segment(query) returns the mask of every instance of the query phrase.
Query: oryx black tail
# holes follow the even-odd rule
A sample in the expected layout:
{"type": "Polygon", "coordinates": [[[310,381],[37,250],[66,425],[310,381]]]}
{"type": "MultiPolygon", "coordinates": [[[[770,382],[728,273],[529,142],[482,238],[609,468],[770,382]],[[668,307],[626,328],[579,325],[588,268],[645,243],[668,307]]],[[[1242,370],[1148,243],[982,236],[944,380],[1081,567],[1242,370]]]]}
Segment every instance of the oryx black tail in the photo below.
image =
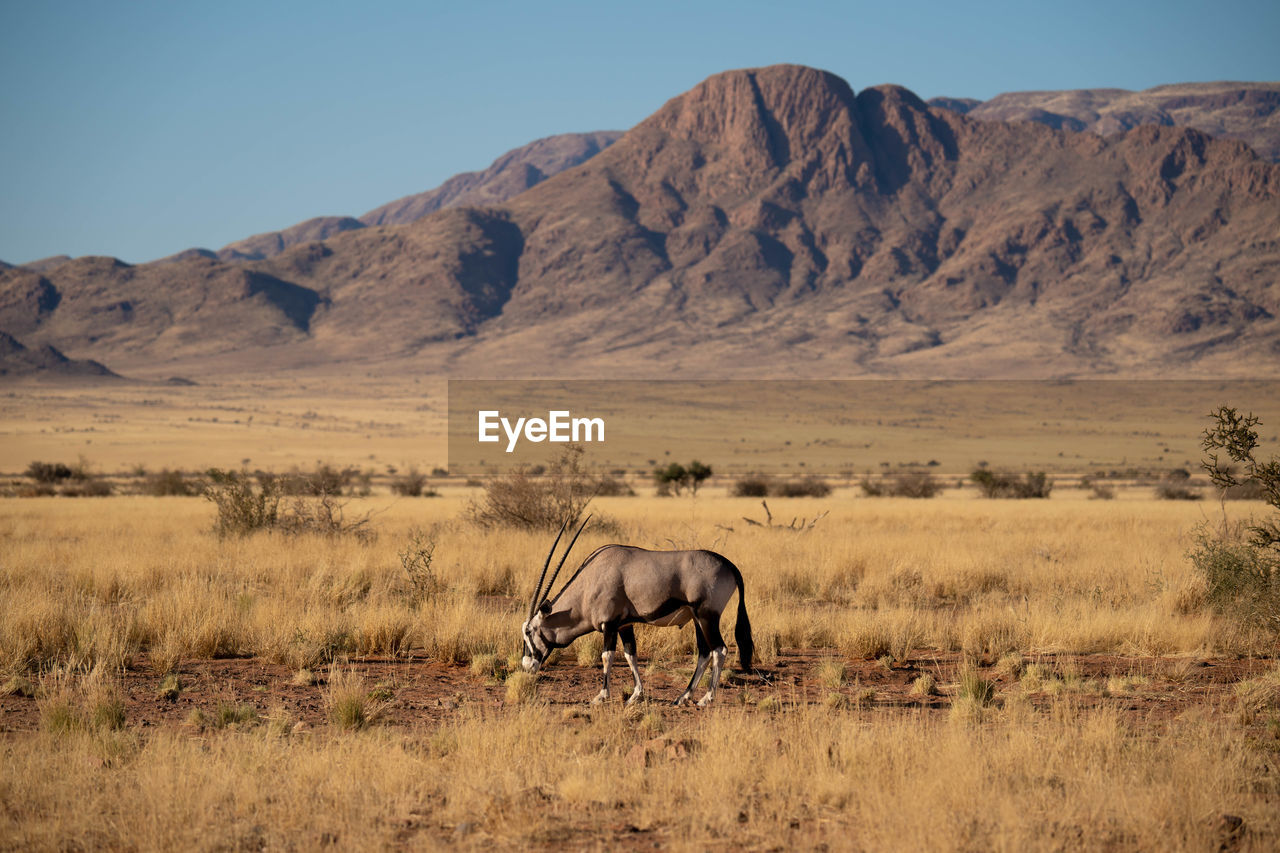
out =
{"type": "Polygon", "coordinates": [[[743,578],[737,567],[729,563],[737,587],[738,597],[737,617],[735,631],[735,638],[738,648],[740,670],[751,670],[754,651],[754,644],[747,610],[745,602],[745,590],[743,578]]]}

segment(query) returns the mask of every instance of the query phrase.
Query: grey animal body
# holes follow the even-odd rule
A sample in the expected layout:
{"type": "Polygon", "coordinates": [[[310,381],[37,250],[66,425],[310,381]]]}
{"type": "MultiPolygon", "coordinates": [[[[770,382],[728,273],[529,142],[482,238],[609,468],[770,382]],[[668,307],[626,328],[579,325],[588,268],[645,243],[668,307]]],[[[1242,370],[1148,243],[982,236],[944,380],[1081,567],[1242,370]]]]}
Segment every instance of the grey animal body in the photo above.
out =
{"type": "MultiPolygon", "coordinates": [[[[597,630],[604,634],[603,687],[593,702],[605,701],[610,697],[609,681],[617,639],[622,639],[624,656],[634,678],[634,690],[627,704],[637,702],[643,691],[636,655],[634,624],[679,627],[693,620],[698,650],[696,669],[688,685],[674,703],[686,703],[709,662],[713,666],[709,689],[697,704],[706,705],[714,699],[727,650],[718,623],[734,591],[738,593],[736,637],[741,668],[749,670],[754,651],[741,574],[736,566],[720,554],[705,550],[653,551],[633,546],[612,544],[601,547],[589,555],[554,598],[547,596],[568,554],[567,549],[545,590],[535,589],[528,620],[521,626],[524,645],[523,669],[536,673],[553,649],[564,647],[583,635],[597,630]]],[[[558,535],[543,570],[543,578],[560,539],[558,535]]]]}

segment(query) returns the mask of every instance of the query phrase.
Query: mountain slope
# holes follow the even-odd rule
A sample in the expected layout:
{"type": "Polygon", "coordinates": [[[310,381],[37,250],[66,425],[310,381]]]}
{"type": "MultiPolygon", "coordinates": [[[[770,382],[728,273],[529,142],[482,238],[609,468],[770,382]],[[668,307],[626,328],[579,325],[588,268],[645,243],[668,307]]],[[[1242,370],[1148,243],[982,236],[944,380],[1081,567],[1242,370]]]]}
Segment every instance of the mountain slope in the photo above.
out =
{"type": "Polygon", "coordinates": [[[8,333],[0,332],[0,377],[14,377],[33,376],[59,378],[69,378],[120,379],[118,375],[96,361],[82,361],[69,359],[54,347],[47,345],[31,350],[8,333]]]}
{"type": "Polygon", "coordinates": [[[457,174],[433,190],[408,196],[375,209],[360,217],[360,221],[367,225],[406,224],[448,206],[482,206],[500,204],[552,176],[582,163],[599,153],[623,135],[619,130],[565,134],[540,139],[502,155],[486,171],[457,174]]]}
{"type": "Polygon", "coordinates": [[[1251,145],[1265,160],[1280,161],[1280,83],[1213,82],[1166,85],[1136,92],[1120,89],[1100,89],[1016,92],[1002,94],[985,102],[960,98],[933,98],[929,105],[944,107],[982,120],[1038,122],[1059,129],[1086,130],[1106,136],[1147,124],[1195,128],[1216,137],[1239,140],[1251,145]]]}
{"type": "Polygon", "coordinates": [[[421,373],[484,376],[894,376],[1270,375],[1280,363],[1280,299],[1273,285],[1280,270],[1280,166],[1262,161],[1244,144],[1184,128],[1146,126],[1105,139],[1024,122],[982,121],[927,105],[905,89],[884,85],[857,93],[832,74],[795,65],[720,73],[672,100],[606,150],[496,206],[444,209],[405,226],[369,226],[293,247],[267,260],[232,265],[205,258],[119,269],[103,259],[79,259],[41,276],[19,270],[0,272],[0,327],[126,366],[176,358],[188,373],[250,366],[328,363],[392,364],[421,373]]]}
{"type": "Polygon", "coordinates": [[[543,138],[503,154],[487,170],[457,174],[435,189],[405,197],[370,211],[358,219],[347,216],[316,217],[282,230],[261,233],[227,245],[215,253],[204,249],[189,249],[162,260],[185,260],[195,257],[215,257],[224,261],[254,261],[272,257],[294,246],[325,240],[347,231],[361,229],[368,225],[405,224],[447,207],[499,204],[553,175],[584,162],[611,144],[623,134],[615,130],[587,133],[572,133],[543,138]]]}

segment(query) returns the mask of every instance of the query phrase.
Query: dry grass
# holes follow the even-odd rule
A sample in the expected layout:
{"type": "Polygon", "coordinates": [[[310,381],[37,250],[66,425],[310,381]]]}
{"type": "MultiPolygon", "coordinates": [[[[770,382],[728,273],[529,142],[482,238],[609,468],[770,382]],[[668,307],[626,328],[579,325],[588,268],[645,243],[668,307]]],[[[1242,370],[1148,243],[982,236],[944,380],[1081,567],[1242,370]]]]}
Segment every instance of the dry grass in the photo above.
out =
{"type": "MultiPolygon", "coordinates": [[[[479,653],[507,657],[518,649],[513,625],[547,537],[519,531],[483,531],[456,521],[463,497],[415,504],[362,500],[362,509],[382,509],[376,542],[265,534],[223,541],[209,534],[209,506],[189,499],[128,497],[92,504],[36,499],[0,503],[0,539],[7,555],[0,567],[0,672],[10,675],[56,666],[120,668],[145,653],[158,675],[172,671],[181,660],[248,654],[301,669],[323,667],[348,655],[422,655],[463,664],[479,653]],[[404,572],[398,554],[423,519],[436,524],[433,591],[426,597],[404,572]]],[[[958,651],[993,662],[1007,654],[1120,652],[1140,655],[1266,653],[1268,644],[1188,599],[1198,580],[1185,557],[1188,530],[1201,518],[1198,507],[1139,499],[1102,505],[1083,499],[1028,503],[939,500],[924,506],[896,499],[866,500],[831,498],[830,533],[791,534],[738,526],[719,548],[744,569],[760,661],[767,664],[779,648],[835,648],[852,659],[906,658],[917,648],[958,651]]],[[[669,530],[690,526],[710,535],[739,516],[750,500],[699,497],[690,523],[686,501],[634,498],[599,500],[610,514],[627,520],[619,539],[658,547],[669,530]]],[[[664,663],[693,654],[691,631],[642,630],[641,655],[664,663]]],[[[587,639],[574,650],[581,664],[599,665],[598,645],[587,639]]],[[[608,540],[588,530],[579,546],[583,554],[608,540]]]]}
{"type": "MultiPolygon", "coordinates": [[[[211,506],[193,499],[119,497],[91,504],[50,498],[0,502],[0,674],[13,691],[32,684],[43,706],[42,730],[0,744],[0,846],[165,849],[341,845],[357,849],[461,843],[521,847],[598,840],[601,827],[625,825],[669,846],[844,846],[853,833],[867,849],[1217,848],[1216,817],[1237,814],[1264,847],[1280,838],[1276,751],[1259,750],[1234,719],[1196,714],[1164,724],[1159,737],[1132,729],[1110,710],[1080,710],[1080,696],[1141,692],[1139,675],[1096,684],[1035,662],[1059,652],[1153,655],[1272,654],[1273,646],[1195,603],[1196,579],[1184,553],[1201,508],[1186,503],[1127,498],[1102,504],[1066,489],[1046,502],[988,502],[948,495],[926,503],[834,493],[822,528],[802,535],[734,525],[754,501],[702,494],[696,499],[621,498],[597,501],[623,528],[617,539],[657,548],[672,534],[716,545],[743,570],[760,663],[786,649],[829,649],[845,660],[907,661],[929,650],[967,653],[976,666],[942,688],[959,710],[947,720],[891,708],[835,662],[814,675],[832,698],[810,706],[748,695],[692,718],[602,707],[567,719],[537,696],[535,679],[512,671],[505,706],[468,706],[440,727],[369,726],[395,689],[365,684],[344,661],[358,655],[407,656],[471,665],[477,679],[502,679],[518,656],[520,610],[545,553],[547,536],[511,530],[481,530],[459,521],[466,494],[414,502],[357,500],[359,510],[379,510],[375,541],[267,534],[220,540],[211,533],[211,506]],[[146,660],[158,686],[183,661],[246,653],[327,679],[320,691],[333,725],[300,734],[286,712],[230,703],[191,722],[201,737],[138,728],[112,710],[113,673],[146,660]],[[400,558],[413,528],[433,530],[430,590],[414,583],[400,558]],[[698,746],[638,767],[626,755],[657,735],[698,746]]],[[[638,630],[645,667],[688,667],[695,647],[687,628],[638,630]]],[[[1275,714],[1274,677],[1240,688],[1238,704],[1253,717],[1275,714]]],[[[552,666],[600,666],[598,639],[590,637],[552,666]]],[[[589,529],[577,548],[581,556],[607,540],[589,529]]],[[[925,674],[916,693],[931,696],[939,687],[925,674]]],[[[798,500],[774,510],[813,513],[798,500]]],[[[732,638],[733,606],[722,627],[732,638]]]]}
{"type": "Polygon", "coordinates": [[[496,712],[464,712],[457,721],[418,735],[380,731],[294,736],[257,729],[214,732],[199,741],[164,731],[143,740],[81,732],[8,741],[2,753],[0,835],[15,846],[165,849],[319,846],[336,841],[353,850],[465,842],[507,848],[590,840],[583,829],[622,823],[646,839],[677,846],[844,846],[854,835],[870,849],[1216,849],[1219,815],[1236,814],[1261,845],[1280,834],[1275,756],[1261,758],[1233,728],[1202,721],[1177,722],[1159,739],[1125,725],[1113,712],[1081,712],[1066,701],[1029,721],[991,708],[981,724],[818,708],[760,712],[725,709],[667,731],[661,742],[683,744],[645,764],[624,760],[631,751],[654,736],[641,717],[604,712],[568,720],[538,705],[496,712]]]}

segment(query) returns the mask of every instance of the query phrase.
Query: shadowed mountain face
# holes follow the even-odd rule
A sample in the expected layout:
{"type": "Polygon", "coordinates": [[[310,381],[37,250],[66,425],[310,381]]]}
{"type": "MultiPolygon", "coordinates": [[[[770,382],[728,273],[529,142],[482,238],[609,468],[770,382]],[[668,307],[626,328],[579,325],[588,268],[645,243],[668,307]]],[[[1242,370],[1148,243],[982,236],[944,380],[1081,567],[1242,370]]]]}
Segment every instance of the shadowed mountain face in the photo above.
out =
{"type": "Polygon", "coordinates": [[[1146,126],[1105,139],[1028,123],[977,120],[925,104],[905,89],[886,85],[856,93],[835,75],[797,65],[721,73],[671,101],[604,151],[497,206],[445,209],[403,226],[371,226],[298,245],[266,260],[231,265],[204,257],[130,267],[105,259],[78,259],[41,274],[19,269],[0,272],[0,328],[125,366],[176,358],[189,373],[196,357],[219,355],[219,369],[359,360],[454,376],[852,376],[1275,375],[1280,301],[1272,284],[1280,267],[1280,166],[1262,161],[1246,145],[1185,128],[1146,126]]]}
{"type": "Polygon", "coordinates": [[[1216,137],[1242,140],[1266,159],[1280,162],[1280,83],[1216,82],[1166,85],[1138,92],[1116,89],[1015,92],[1002,94],[986,102],[962,98],[933,98],[929,105],[947,108],[982,120],[1039,122],[1058,129],[1087,130],[1107,137],[1146,124],[1195,128],[1216,137]]]}
{"type": "Polygon", "coordinates": [[[35,376],[51,378],[104,379],[119,379],[119,376],[98,362],[89,360],[71,360],[55,348],[47,344],[31,350],[8,333],[0,332],[0,377],[14,377],[35,376]]]}

